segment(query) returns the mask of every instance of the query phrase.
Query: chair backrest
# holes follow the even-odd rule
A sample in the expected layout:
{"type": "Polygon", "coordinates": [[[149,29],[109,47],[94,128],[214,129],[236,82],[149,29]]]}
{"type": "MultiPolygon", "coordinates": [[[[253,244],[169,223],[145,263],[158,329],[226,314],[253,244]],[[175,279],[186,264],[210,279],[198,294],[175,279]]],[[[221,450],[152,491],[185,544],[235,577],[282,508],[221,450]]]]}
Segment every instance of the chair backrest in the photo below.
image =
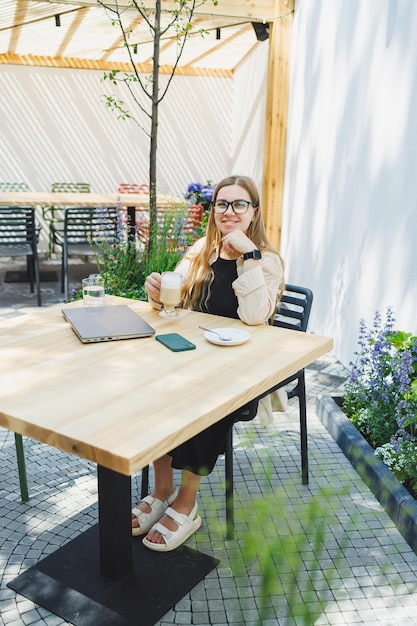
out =
{"type": "Polygon", "coordinates": [[[56,193],[74,193],[78,192],[85,193],[91,193],[91,188],[89,183],[56,182],[57,183],[52,183],[51,188],[51,192],[56,193]]]}
{"type": "Polygon", "coordinates": [[[29,187],[27,183],[21,182],[0,182],[0,191],[5,192],[24,192],[29,191],[29,187]]]}
{"type": "Polygon", "coordinates": [[[118,193],[129,194],[129,193],[140,194],[149,194],[149,185],[145,183],[140,184],[136,183],[120,183],[118,187],[118,193]]]}
{"type": "Polygon", "coordinates": [[[305,332],[307,329],[313,298],[313,294],[310,289],[289,284],[286,284],[273,321],[273,325],[293,330],[297,330],[305,332]]]}
{"type": "Polygon", "coordinates": [[[118,239],[118,212],[116,207],[78,207],[65,209],[64,226],[64,237],[67,243],[95,243],[106,242],[110,244],[115,243],[118,239]]]}
{"type": "Polygon", "coordinates": [[[204,207],[201,205],[190,205],[187,209],[187,213],[188,213],[186,222],[183,228],[185,232],[191,232],[200,226],[204,212],[204,207]]]}
{"type": "Polygon", "coordinates": [[[0,207],[0,246],[12,246],[22,244],[31,244],[33,248],[36,248],[36,239],[35,216],[33,207],[0,207]]]}

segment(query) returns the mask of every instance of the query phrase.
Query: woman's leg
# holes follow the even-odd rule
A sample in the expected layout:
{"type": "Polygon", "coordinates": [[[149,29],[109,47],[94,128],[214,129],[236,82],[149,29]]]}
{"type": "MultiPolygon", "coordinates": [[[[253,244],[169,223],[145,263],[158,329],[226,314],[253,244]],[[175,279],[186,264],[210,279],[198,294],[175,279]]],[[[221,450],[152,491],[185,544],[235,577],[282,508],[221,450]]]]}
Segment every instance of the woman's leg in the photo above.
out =
{"type": "MultiPolygon", "coordinates": [[[[180,490],[177,497],[171,506],[176,512],[188,515],[192,510],[196,502],[197,494],[201,478],[202,477],[187,470],[182,470],[180,490]]],[[[160,523],[172,531],[176,531],[178,527],[175,521],[168,516],[164,516],[160,521],[160,523]]],[[[163,537],[156,531],[150,530],[146,537],[148,541],[155,543],[164,543],[163,537]]]]}
{"type": "MultiPolygon", "coordinates": [[[[151,495],[153,497],[163,501],[173,492],[174,486],[173,469],[171,465],[172,458],[168,455],[165,455],[153,463],[155,484],[154,489],[151,495]]],[[[142,502],[135,507],[137,508],[145,513],[151,513],[151,508],[147,502],[142,502]]],[[[139,525],[138,519],[132,515],[132,528],[137,528],[139,525]]]]}

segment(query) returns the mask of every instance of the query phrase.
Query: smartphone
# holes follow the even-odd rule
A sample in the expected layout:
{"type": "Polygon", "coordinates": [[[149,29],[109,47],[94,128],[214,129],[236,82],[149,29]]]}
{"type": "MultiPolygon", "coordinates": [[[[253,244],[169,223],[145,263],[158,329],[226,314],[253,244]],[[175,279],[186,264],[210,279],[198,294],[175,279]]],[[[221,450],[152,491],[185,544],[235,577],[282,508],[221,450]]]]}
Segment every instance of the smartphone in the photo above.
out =
{"type": "Polygon", "coordinates": [[[156,335],[155,339],[164,345],[172,351],[177,352],[191,350],[195,349],[196,345],[177,333],[171,333],[167,334],[156,335]]]}

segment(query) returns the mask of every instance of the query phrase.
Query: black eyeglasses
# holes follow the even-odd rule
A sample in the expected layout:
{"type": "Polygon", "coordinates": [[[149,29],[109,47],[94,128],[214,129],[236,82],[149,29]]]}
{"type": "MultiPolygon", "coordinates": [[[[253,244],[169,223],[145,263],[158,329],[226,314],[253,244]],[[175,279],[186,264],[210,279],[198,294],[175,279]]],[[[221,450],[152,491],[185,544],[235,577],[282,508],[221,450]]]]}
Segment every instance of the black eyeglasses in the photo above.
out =
{"type": "Polygon", "coordinates": [[[215,213],[222,214],[226,212],[230,206],[235,214],[245,214],[248,210],[249,206],[255,206],[252,202],[244,200],[235,200],[230,202],[223,200],[216,200],[212,205],[215,213]]]}

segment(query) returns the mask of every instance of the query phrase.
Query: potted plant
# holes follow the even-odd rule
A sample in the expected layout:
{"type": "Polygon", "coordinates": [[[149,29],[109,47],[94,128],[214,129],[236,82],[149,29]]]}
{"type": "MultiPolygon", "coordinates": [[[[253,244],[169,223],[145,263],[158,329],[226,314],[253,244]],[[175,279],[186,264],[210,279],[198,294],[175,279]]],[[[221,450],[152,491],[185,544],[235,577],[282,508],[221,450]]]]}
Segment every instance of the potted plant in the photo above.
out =
{"type": "Polygon", "coordinates": [[[360,322],[359,338],[355,361],[350,364],[350,371],[344,387],[344,398],[332,398],[322,395],[318,400],[318,415],[358,472],[374,493],[413,549],[417,550],[417,339],[413,334],[396,330],[393,310],[388,307],[384,321],[379,311],[375,313],[372,327],[368,327],[364,320],[360,322]]]}

